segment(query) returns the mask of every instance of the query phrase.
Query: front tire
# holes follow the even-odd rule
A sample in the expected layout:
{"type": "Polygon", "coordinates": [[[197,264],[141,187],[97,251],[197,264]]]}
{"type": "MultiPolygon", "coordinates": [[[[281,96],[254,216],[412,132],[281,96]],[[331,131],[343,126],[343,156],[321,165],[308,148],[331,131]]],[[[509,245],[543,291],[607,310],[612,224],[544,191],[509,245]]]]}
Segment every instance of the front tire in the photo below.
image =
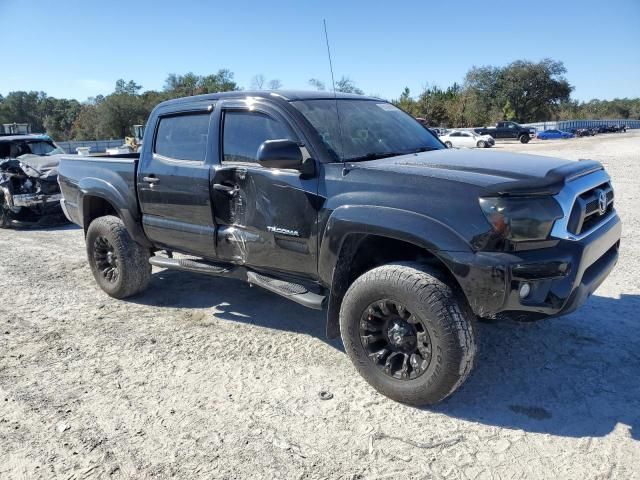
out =
{"type": "Polygon", "coordinates": [[[447,142],[444,142],[446,147],[450,149],[451,147],[452,149],[452,143],[449,141],[445,141],[447,142]]]}
{"type": "Polygon", "coordinates": [[[522,144],[527,144],[530,140],[530,136],[528,135],[521,135],[519,139],[522,144]]]}
{"type": "Polygon", "coordinates": [[[0,204],[0,228],[8,228],[11,226],[10,211],[7,206],[6,208],[4,201],[0,204]]]}
{"type": "Polygon", "coordinates": [[[482,140],[481,140],[477,142],[477,147],[480,148],[485,148],[486,146],[486,142],[482,140]]]}
{"type": "Polygon", "coordinates": [[[386,264],[371,270],[355,280],[346,293],[340,311],[341,334],[346,351],[358,371],[370,385],[389,398],[406,404],[421,405],[438,403],[454,392],[466,379],[472,370],[476,353],[476,328],[475,317],[462,295],[444,281],[438,272],[416,263],[386,264]]]}
{"type": "Polygon", "coordinates": [[[95,219],[89,226],[86,237],[86,244],[88,259],[94,278],[103,291],[115,298],[122,299],[133,295],[145,290],[151,280],[151,266],[148,261],[150,256],[149,251],[134,241],[129,234],[120,218],[113,216],[106,216],[95,219]]]}

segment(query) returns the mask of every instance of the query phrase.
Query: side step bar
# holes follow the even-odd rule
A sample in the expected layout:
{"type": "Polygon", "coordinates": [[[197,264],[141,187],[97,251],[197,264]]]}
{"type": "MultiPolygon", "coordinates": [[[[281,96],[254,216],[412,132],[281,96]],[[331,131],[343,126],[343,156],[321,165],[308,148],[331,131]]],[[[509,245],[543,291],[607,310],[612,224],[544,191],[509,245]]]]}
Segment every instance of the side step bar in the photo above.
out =
{"type": "Polygon", "coordinates": [[[309,291],[305,286],[265,275],[251,271],[247,271],[245,267],[226,264],[217,264],[198,259],[179,259],[160,256],[152,256],[149,260],[149,264],[163,268],[244,280],[249,283],[263,288],[306,307],[318,310],[323,309],[327,297],[309,291]]]}
{"type": "Polygon", "coordinates": [[[264,275],[251,271],[247,273],[247,281],[251,284],[259,286],[265,289],[289,299],[306,307],[318,310],[322,310],[326,297],[309,291],[304,286],[264,275]]]}
{"type": "Polygon", "coordinates": [[[149,264],[162,268],[212,275],[217,276],[232,276],[238,278],[232,274],[236,273],[237,267],[230,265],[222,265],[210,263],[203,260],[193,259],[178,259],[161,256],[154,256],[149,259],[149,264]]]}

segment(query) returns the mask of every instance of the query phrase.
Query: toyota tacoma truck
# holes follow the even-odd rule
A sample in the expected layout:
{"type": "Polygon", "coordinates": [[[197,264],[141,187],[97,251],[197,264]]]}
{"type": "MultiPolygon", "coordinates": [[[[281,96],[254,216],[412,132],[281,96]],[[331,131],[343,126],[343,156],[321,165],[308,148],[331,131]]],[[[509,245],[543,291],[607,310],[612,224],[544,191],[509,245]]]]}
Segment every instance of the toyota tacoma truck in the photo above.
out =
{"type": "Polygon", "coordinates": [[[495,127],[486,127],[473,129],[478,135],[489,135],[495,139],[516,139],[523,143],[528,143],[530,139],[535,136],[535,129],[527,127],[524,127],[515,122],[509,121],[502,121],[496,123],[495,127]]]}
{"type": "Polygon", "coordinates": [[[88,261],[97,283],[108,295],[121,299],[142,292],[150,283],[152,266],[245,281],[310,308],[326,310],[326,334],[331,338],[341,336],[346,351],[359,373],[382,394],[406,404],[434,404],[454,392],[471,373],[477,350],[477,319],[509,316],[532,320],[572,313],[599,286],[617,262],[621,228],[610,178],[600,163],[505,153],[479,154],[469,150],[450,150],[407,113],[382,100],[357,95],[277,91],[273,92],[233,92],[176,99],[159,104],[149,117],[141,152],[117,157],[63,157],[58,170],[67,218],[84,228],[88,261]]]}

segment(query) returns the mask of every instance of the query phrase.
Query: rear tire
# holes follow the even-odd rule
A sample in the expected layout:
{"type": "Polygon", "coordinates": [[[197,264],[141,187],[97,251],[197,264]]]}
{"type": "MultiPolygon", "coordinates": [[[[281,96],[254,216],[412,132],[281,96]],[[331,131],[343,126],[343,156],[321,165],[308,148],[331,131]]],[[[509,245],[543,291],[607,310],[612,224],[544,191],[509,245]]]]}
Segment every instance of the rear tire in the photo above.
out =
{"type": "Polygon", "coordinates": [[[525,144],[529,142],[530,140],[530,136],[528,135],[521,135],[519,138],[520,142],[523,144],[525,144]]]}
{"type": "Polygon", "coordinates": [[[452,148],[452,143],[449,141],[445,141],[447,142],[444,142],[446,147],[448,148],[452,148]]]}
{"type": "Polygon", "coordinates": [[[101,289],[114,298],[122,299],[138,293],[146,289],[151,279],[151,266],[149,262],[150,252],[132,239],[120,218],[113,216],[106,216],[95,219],[89,226],[86,237],[86,244],[88,259],[93,275],[101,289]]]}
{"type": "Polygon", "coordinates": [[[462,295],[445,282],[440,273],[417,263],[398,263],[384,265],[369,271],[355,280],[346,293],[340,311],[341,334],[346,351],[358,371],[371,386],[393,400],[412,405],[436,404],[453,393],[467,378],[472,370],[476,353],[476,319],[462,295]]]}

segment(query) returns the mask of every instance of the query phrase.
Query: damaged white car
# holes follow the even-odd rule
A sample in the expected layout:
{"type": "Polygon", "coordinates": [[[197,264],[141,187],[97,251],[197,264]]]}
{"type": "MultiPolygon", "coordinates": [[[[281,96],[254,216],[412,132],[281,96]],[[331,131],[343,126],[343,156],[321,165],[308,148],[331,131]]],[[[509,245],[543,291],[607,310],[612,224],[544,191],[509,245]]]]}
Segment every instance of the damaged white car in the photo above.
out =
{"type": "Polygon", "coordinates": [[[26,134],[24,135],[0,135],[0,228],[42,223],[56,223],[64,219],[60,205],[61,194],[57,180],[59,155],[65,153],[63,149],[56,145],[51,138],[45,135],[26,134]]]}

